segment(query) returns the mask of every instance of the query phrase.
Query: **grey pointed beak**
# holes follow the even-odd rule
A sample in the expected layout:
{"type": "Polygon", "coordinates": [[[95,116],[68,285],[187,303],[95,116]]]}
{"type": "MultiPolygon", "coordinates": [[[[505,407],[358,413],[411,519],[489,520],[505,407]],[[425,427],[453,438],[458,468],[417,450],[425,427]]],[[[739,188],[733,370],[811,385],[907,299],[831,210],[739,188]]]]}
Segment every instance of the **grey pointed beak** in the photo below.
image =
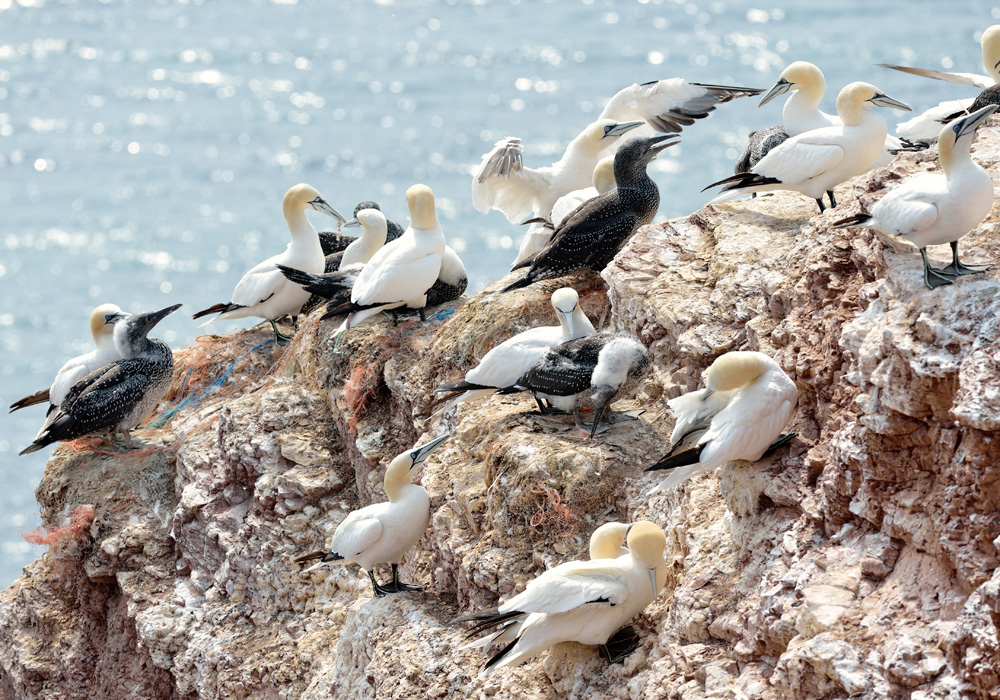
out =
{"type": "Polygon", "coordinates": [[[792,88],[793,84],[784,78],[780,78],[776,83],[761,99],[758,104],[758,108],[761,107],[774,99],[786,93],[792,88]]]}
{"type": "Polygon", "coordinates": [[[421,462],[438,446],[450,437],[450,434],[446,434],[427,443],[415,449],[411,454],[412,468],[421,462]]]}
{"type": "Polygon", "coordinates": [[[338,224],[342,225],[347,222],[346,218],[324,200],[319,196],[308,204],[317,211],[321,212],[337,220],[338,224]]]}
{"type": "Polygon", "coordinates": [[[146,334],[162,319],[182,306],[182,304],[177,304],[158,311],[141,314],[132,315],[129,319],[129,323],[133,324],[142,334],[146,334]]]}
{"type": "Polygon", "coordinates": [[[342,228],[356,228],[361,227],[360,221],[356,218],[352,218],[352,219],[342,224],[342,228]]]}
{"type": "Polygon", "coordinates": [[[569,329],[572,336],[575,337],[575,327],[574,320],[575,308],[569,311],[565,311],[557,308],[557,311],[563,319],[565,319],[566,324],[569,329]]]}
{"type": "Polygon", "coordinates": [[[651,586],[654,596],[654,600],[658,599],[658,595],[659,591],[657,590],[656,581],[656,568],[648,568],[647,570],[651,586]]]}
{"type": "Polygon", "coordinates": [[[597,389],[592,396],[594,407],[594,412],[593,421],[590,438],[594,438],[599,425],[610,404],[617,394],[618,390],[608,389],[597,389]]]}
{"type": "Polygon", "coordinates": [[[131,315],[124,311],[105,315],[105,325],[113,325],[131,315]]]}
{"type": "Polygon", "coordinates": [[[974,134],[980,125],[984,122],[998,109],[998,105],[988,105],[969,115],[961,117],[951,122],[948,127],[956,131],[956,140],[960,138],[974,134]]]}
{"type": "Polygon", "coordinates": [[[715,390],[706,387],[702,394],[700,398],[703,401],[707,400],[711,395],[715,393],[715,390]]]}
{"type": "Polygon", "coordinates": [[[618,123],[606,129],[604,137],[605,139],[618,137],[646,123],[640,120],[631,122],[618,123]]]}
{"type": "Polygon", "coordinates": [[[676,134],[668,134],[664,135],[650,137],[645,156],[649,161],[653,160],[664,150],[675,144],[680,143],[680,140],[676,134]],[[672,138],[677,139],[669,142],[665,141],[672,138]]]}
{"type": "Polygon", "coordinates": [[[877,93],[877,94],[868,100],[868,101],[877,106],[882,107],[886,107],[906,111],[912,111],[912,108],[907,104],[890,97],[882,93],[877,93]]]}

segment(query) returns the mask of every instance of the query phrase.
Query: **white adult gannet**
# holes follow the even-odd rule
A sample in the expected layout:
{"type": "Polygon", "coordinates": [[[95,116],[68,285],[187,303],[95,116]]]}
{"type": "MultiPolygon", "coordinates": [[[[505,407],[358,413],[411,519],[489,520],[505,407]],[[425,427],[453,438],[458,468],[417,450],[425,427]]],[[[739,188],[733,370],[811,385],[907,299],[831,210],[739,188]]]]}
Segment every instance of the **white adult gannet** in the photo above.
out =
{"type": "Polygon", "coordinates": [[[911,111],[909,106],[885,95],[872,85],[855,81],[842,89],[837,100],[837,109],[843,125],[816,129],[791,137],[769,153],[746,173],[737,174],[708,185],[705,189],[725,184],[721,194],[709,202],[714,203],[744,193],[780,190],[798,191],[816,200],[821,213],[826,209],[821,197],[825,191],[830,197],[832,206],[837,206],[832,192],[835,186],[867,170],[883,150],[887,129],[885,120],[869,108],[881,106],[911,111]]]}
{"type": "Polygon", "coordinates": [[[997,105],[987,105],[970,115],[957,118],[940,129],[938,141],[939,159],[943,173],[921,173],[908,178],[891,190],[872,207],[871,214],[862,213],[835,223],[834,227],[868,226],[884,233],[900,237],[918,247],[923,260],[924,282],[930,288],[952,283],[956,276],[984,272],[991,266],[968,266],[961,263],[958,256],[958,240],[980,224],[990,211],[994,200],[994,185],[989,173],[970,157],[970,147],[977,129],[997,109],[997,105]],[[931,268],[926,253],[926,246],[949,243],[952,250],[952,263],[944,269],[931,268]]]}
{"type": "Polygon", "coordinates": [[[733,460],[757,461],[769,448],[779,446],[795,435],[780,435],[793,415],[798,396],[797,387],[776,362],[762,352],[734,351],[725,354],[716,359],[706,372],[706,389],[690,392],[669,401],[668,405],[675,415],[675,424],[671,437],[671,451],[646,471],[674,469],[652,492],[670,489],[695,475],[711,470],[733,460]]]}
{"type": "Polygon", "coordinates": [[[304,571],[311,571],[327,563],[358,564],[368,573],[376,598],[391,593],[423,590],[422,586],[409,585],[398,581],[398,567],[403,557],[423,536],[430,518],[430,501],[427,491],[421,486],[410,482],[412,470],[450,435],[444,435],[398,455],[390,462],[383,480],[388,502],[373,504],[350,513],[336,528],[328,551],[315,552],[296,558],[296,562],[319,561],[304,571]],[[379,584],[374,575],[375,565],[390,563],[392,574],[392,582],[384,586],[379,584]]]}
{"type": "Polygon", "coordinates": [[[29,406],[48,401],[47,416],[58,408],[72,386],[91,372],[121,358],[114,344],[114,330],[116,323],[129,316],[116,305],[112,304],[102,304],[93,310],[89,318],[91,332],[96,348],[83,355],[69,359],[60,369],[50,387],[23,398],[10,405],[10,412],[29,406]]]}
{"type": "Polygon", "coordinates": [[[632,525],[615,521],[611,521],[600,526],[592,533],[589,545],[589,556],[590,560],[607,559],[614,559],[629,553],[624,545],[632,525]]]}
{"type": "Polygon", "coordinates": [[[338,211],[328,204],[316,190],[307,184],[298,184],[287,190],[283,202],[283,212],[291,234],[291,241],[284,252],[261,262],[244,275],[234,290],[231,301],[214,305],[194,314],[194,319],[215,313],[219,314],[198,327],[202,327],[220,319],[259,317],[271,322],[276,344],[287,342],[289,337],[279,333],[275,321],[285,315],[297,315],[309,297],[309,293],[296,284],[289,282],[276,266],[280,264],[315,274],[324,272],[325,262],[317,231],[305,216],[305,210],[310,207],[334,218],[341,224],[347,221],[338,211]]]}
{"type": "Polygon", "coordinates": [[[910,119],[897,125],[896,132],[900,137],[914,142],[933,143],[941,131],[941,125],[986,106],[1000,102],[1000,25],[993,25],[985,30],[981,39],[982,59],[987,75],[967,73],[956,73],[886,64],[879,65],[896,70],[953,83],[971,85],[982,88],[980,95],[974,98],[945,101],[910,119]]]}
{"type": "Polygon", "coordinates": [[[560,288],[551,295],[551,302],[560,325],[533,328],[515,335],[488,351],[477,366],[466,373],[464,379],[443,384],[437,388],[436,392],[464,392],[449,401],[442,410],[446,411],[461,402],[488,396],[500,389],[514,384],[553,346],[578,338],[594,334],[595,329],[580,306],[578,293],[573,288],[560,288]]]}
{"type": "Polygon", "coordinates": [[[360,272],[351,292],[351,303],[337,312],[349,314],[336,332],[342,332],[383,310],[390,311],[404,306],[420,310],[422,319],[427,299],[427,292],[438,279],[445,250],[445,238],[436,214],[434,193],[427,185],[415,184],[406,191],[406,198],[410,213],[410,225],[400,238],[377,251],[360,272]]]}
{"type": "Polygon", "coordinates": [[[467,646],[485,646],[495,642],[510,641],[485,664],[483,674],[496,668],[519,665],[559,642],[571,641],[593,645],[604,645],[636,615],[655,600],[666,579],[664,552],[666,538],[663,529],[647,520],[633,524],[627,535],[628,553],[614,559],[568,562],[545,572],[528,584],[524,591],[499,606],[493,616],[492,610],[455,621],[477,620],[473,635],[497,624],[506,624],[501,630],[467,646]],[[509,640],[512,628],[517,630],[513,639],[509,640]]]}

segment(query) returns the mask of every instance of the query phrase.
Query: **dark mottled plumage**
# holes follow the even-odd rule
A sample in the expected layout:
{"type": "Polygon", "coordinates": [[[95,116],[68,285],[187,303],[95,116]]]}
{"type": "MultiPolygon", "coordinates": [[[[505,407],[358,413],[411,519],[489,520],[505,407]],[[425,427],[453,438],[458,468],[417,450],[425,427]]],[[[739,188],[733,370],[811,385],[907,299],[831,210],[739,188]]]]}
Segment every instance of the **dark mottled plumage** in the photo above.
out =
{"type": "Polygon", "coordinates": [[[678,141],[664,142],[673,136],[666,135],[629,141],[620,148],[615,156],[614,171],[617,188],[585,202],[563,221],[553,234],[546,247],[516,267],[531,266],[526,275],[504,288],[503,292],[524,287],[541,280],[559,277],[585,267],[601,272],[639,228],[651,222],[655,215],[659,204],[659,190],[646,172],[646,166],[661,151],[678,141]]]}
{"type": "Polygon", "coordinates": [[[74,385],[51,420],[46,425],[32,444],[19,454],[23,455],[36,451],[54,442],[69,440],[95,433],[121,433],[127,446],[132,447],[129,432],[151,413],[170,386],[173,370],[173,355],[168,345],[160,340],[147,338],[147,333],[164,317],[178,308],[180,304],[155,312],[132,315],[115,328],[115,343],[123,358],[93,372],[74,385]]]}
{"type": "Polygon", "coordinates": [[[778,125],[755,131],[749,134],[747,145],[741,155],[734,169],[735,174],[746,173],[772,149],[779,145],[789,138],[782,125],[778,125]]]}
{"type": "MultiPolygon", "coordinates": [[[[327,260],[325,271],[330,272],[339,269],[339,257],[330,258],[342,252],[357,239],[352,236],[347,236],[338,232],[325,232],[319,232],[320,243],[327,260]]],[[[387,234],[386,243],[396,240],[403,234],[404,230],[397,222],[387,219],[387,234]]],[[[380,207],[375,201],[365,201],[358,204],[355,208],[353,214],[355,218],[360,210],[367,209],[373,209],[381,211],[380,207]]]]}
{"type": "Polygon", "coordinates": [[[994,85],[983,89],[966,111],[959,111],[937,120],[942,124],[947,124],[963,115],[972,114],[986,106],[991,105],[996,105],[1000,106],[1000,85],[994,85]]]}

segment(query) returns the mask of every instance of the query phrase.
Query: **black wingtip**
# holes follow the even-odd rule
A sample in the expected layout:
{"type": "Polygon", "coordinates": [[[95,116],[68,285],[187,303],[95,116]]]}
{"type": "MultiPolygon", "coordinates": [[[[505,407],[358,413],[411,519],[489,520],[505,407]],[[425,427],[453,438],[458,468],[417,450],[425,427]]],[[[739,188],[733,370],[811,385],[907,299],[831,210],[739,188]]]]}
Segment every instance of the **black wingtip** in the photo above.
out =
{"type": "Polygon", "coordinates": [[[694,464],[700,460],[701,446],[685,450],[675,454],[671,453],[653,465],[643,471],[648,471],[666,470],[694,464]]]}
{"type": "Polygon", "coordinates": [[[832,225],[833,228],[845,228],[864,225],[872,219],[871,215],[866,213],[860,213],[835,222],[832,225]]]}

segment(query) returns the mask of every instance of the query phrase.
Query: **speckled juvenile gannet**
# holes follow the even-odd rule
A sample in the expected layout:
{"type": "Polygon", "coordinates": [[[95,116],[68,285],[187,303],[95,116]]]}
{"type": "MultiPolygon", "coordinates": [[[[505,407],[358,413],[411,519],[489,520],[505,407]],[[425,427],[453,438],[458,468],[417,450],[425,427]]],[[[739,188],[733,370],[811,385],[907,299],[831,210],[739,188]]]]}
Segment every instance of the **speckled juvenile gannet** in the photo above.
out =
{"type": "Polygon", "coordinates": [[[961,263],[958,256],[958,240],[981,223],[990,212],[994,199],[994,185],[989,173],[970,157],[970,147],[977,129],[997,109],[997,105],[987,105],[970,115],[958,117],[939,131],[938,146],[942,173],[920,173],[905,180],[886,194],[872,207],[871,214],[864,213],[836,222],[834,227],[868,226],[886,234],[900,237],[918,247],[923,260],[924,282],[930,288],[952,283],[956,276],[987,271],[991,266],[968,266],[961,263]],[[932,268],[928,262],[926,246],[949,243],[952,250],[952,264],[942,269],[932,268]]]}
{"type": "Polygon", "coordinates": [[[533,257],[525,260],[516,267],[531,266],[526,275],[505,287],[501,292],[506,292],[524,287],[541,280],[556,278],[586,267],[598,272],[604,269],[639,228],[653,220],[659,204],[659,190],[647,173],[646,167],[661,151],[678,141],[667,141],[669,135],[629,141],[615,155],[614,167],[615,189],[592,199],[577,208],[553,234],[548,244],[533,257]]]}
{"type": "Polygon", "coordinates": [[[596,333],[595,329],[580,306],[578,294],[573,288],[561,288],[552,294],[551,301],[560,325],[531,328],[508,339],[487,352],[477,366],[466,373],[464,379],[443,384],[437,388],[436,392],[464,392],[450,400],[443,410],[447,410],[461,402],[488,396],[500,389],[514,384],[555,345],[596,333]]]}
{"type": "Polygon", "coordinates": [[[782,431],[792,418],[798,396],[796,385],[773,359],[760,352],[734,351],[725,354],[716,359],[706,372],[706,389],[687,393],[667,402],[675,416],[675,425],[671,437],[671,451],[646,471],[669,469],[675,470],[652,491],[663,491],[674,487],[695,475],[712,470],[730,461],[741,460],[756,461],[769,449],[788,441],[793,435],[781,436],[782,431]]]}
{"type": "Polygon", "coordinates": [[[934,143],[941,131],[941,125],[948,123],[961,116],[978,110],[989,104],[1000,104],[1000,30],[1000,25],[993,25],[984,32],[981,39],[982,59],[987,75],[964,73],[955,73],[885,64],[878,65],[896,70],[953,83],[972,85],[983,89],[977,97],[943,102],[918,115],[907,121],[897,125],[896,132],[902,138],[915,142],[934,143]]]}
{"type": "Polygon", "coordinates": [[[328,551],[311,553],[298,558],[296,562],[319,561],[305,571],[310,571],[327,563],[358,564],[368,573],[376,598],[390,593],[423,590],[422,586],[413,586],[398,581],[398,566],[406,552],[418,542],[425,532],[430,516],[430,503],[428,493],[422,486],[410,483],[412,469],[425,460],[426,456],[450,436],[445,435],[398,455],[390,462],[383,480],[388,502],[373,504],[350,513],[336,528],[328,551]],[[392,582],[384,586],[379,584],[374,575],[375,565],[386,563],[391,564],[392,582]]]}
{"type": "Polygon", "coordinates": [[[881,106],[911,111],[907,105],[883,94],[870,84],[855,81],[842,89],[837,100],[837,109],[843,125],[811,130],[790,138],[769,153],[748,172],[734,175],[709,185],[704,189],[724,185],[722,194],[712,199],[710,204],[746,193],[780,190],[798,191],[816,200],[821,213],[826,209],[821,197],[825,191],[830,197],[832,207],[837,205],[832,193],[835,186],[867,170],[883,151],[887,128],[885,120],[869,108],[881,106]]]}
{"type": "Polygon", "coordinates": [[[153,411],[169,387],[172,378],[173,358],[171,350],[163,341],[148,338],[147,334],[162,318],[179,308],[179,304],[154,312],[132,315],[115,325],[114,341],[121,358],[92,372],[72,386],[58,409],[50,418],[32,444],[19,454],[23,455],[34,452],[54,442],[69,440],[96,433],[120,434],[128,448],[132,448],[129,432],[153,411]]]}
{"type": "Polygon", "coordinates": [[[120,358],[114,343],[113,333],[116,323],[127,316],[116,304],[102,304],[94,309],[90,316],[90,329],[96,348],[83,355],[68,360],[59,370],[50,387],[18,400],[10,406],[10,412],[29,406],[44,402],[49,402],[47,416],[57,409],[72,386],[89,373],[120,358]]]}
{"type": "Polygon", "coordinates": [[[500,605],[492,619],[481,614],[455,620],[460,621],[472,619],[479,621],[472,633],[476,634],[495,624],[505,624],[504,628],[488,637],[486,643],[473,642],[476,647],[503,641],[508,643],[486,663],[482,673],[488,673],[496,668],[519,665],[558,643],[569,641],[593,645],[604,645],[636,615],[655,600],[666,579],[664,552],[666,538],[663,530],[652,522],[638,521],[630,528],[627,539],[629,552],[615,559],[567,562],[545,572],[528,584],[524,591],[500,605]],[[509,640],[511,626],[516,630],[516,636],[509,640]]]}
{"type": "Polygon", "coordinates": [[[310,296],[301,286],[288,282],[276,266],[280,264],[312,273],[321,273],[324,268],[324,257],[316,230],[305,216],[305,210],[310,207],[345,223],[346,219],[323,199],[315,189],[306,184],[299,184],[289,189],[284,196],[283,211],[290,230],[291,240],[285,251],[260,263],[246,273],[237,285],[230,302],[217,304],[193,314],[194,320],[215,312],[219,314],[200,326],[202,327],[219,319],[254,317],[264,318],[271,323],[276,343],[286,343],[290,338],[279,333],[275,321],[286,315],[296,316],[310,296]]]}
{"type": "Polygon", "coordinates": [[[576,339],[553,347],[513,385],[497,391],[501,394],[531,391],[541,412],[547,412],[543,400],[560,410],[574,413],[576,424],[580,424],[579,412],[582,407],[593,405],[594,417],[590,435],[592,439],[608,407],[620,394],[627,395],[634,391],[650,367],[651,359],[645,347],[633,336],[602,333],[576,339]]]}
{"type": "Polygon", "coordinates": [[[427,302],[427,292],[438,278],[446,245],[444,235],[436,215],[434,194],[428,186],[419,183],[407,189],[406,198],[410,212],[410,224],[403,236],[378,250],[361,271],[352,288],[351,303],[336,312],[349,314],[336,332],[342,332],[383,310],[391,311],[403,306],[420,310],[421,318],[427,302]]]}

